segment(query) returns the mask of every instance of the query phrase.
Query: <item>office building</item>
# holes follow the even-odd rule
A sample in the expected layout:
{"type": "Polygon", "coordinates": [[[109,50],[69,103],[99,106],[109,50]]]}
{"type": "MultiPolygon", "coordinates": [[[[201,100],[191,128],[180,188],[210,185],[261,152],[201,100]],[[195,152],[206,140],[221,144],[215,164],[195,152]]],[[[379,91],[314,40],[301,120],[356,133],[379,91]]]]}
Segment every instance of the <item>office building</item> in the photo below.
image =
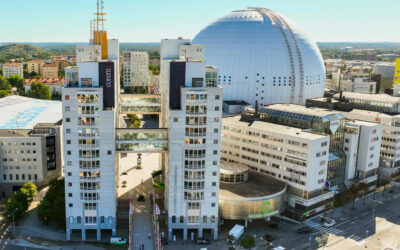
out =
{"type": "Polygon", "coordinates": [[[32,60],[28,62],[27,63],[27,70],[28,74],[35,73],[38,75],[42,75],[43,73],[43,66],[45,63],[45,61],[43,60],[34,59],[36,60],[32,60]]]}
{"type": "Polygon", "coordinates": [[[166,166],[166,175],[165,204],[168,214],[168,233],[170,238],[178,231],[183,231],[183,239],[187,239],[189,230],[196,230],[200,238],[205,230],[211,230],[214,239],[218,239],[218,226],[219,218],[218,207],[219,173],[221,135],[222,99],[222,88],[217,83],[218,69],[211,66],[206,66],[204,59],[204,46],[196,44],[191,44],[190,40],[181,39],[165,39],[161,41],[161,64],[160,87],[162,94],[161,105],[162,109],[160,127],[167,127],[169,132],[168,148],[170,152],[164,156],[164,166],[166,166]]]}
{"type": "Polygon", "coordinates": [[[107,39],[107,32],[103,29],[102,10],[98,10],[96,19],[99,24],[93,32],[93,37],[88,45],[78,45],[76,51],[77,59],[77,67],[66,67],[66,85],[62,90],[64,128],[63,129],[64,140],[65,176],[66,231],[67,240],[71,240],[72,231],[80,231],[82,240],[86,240],[86,231],[90,230],[95,231],[99,241],[103,232],[107,232],[111,235],[116,235],[116,207],[117,203],[116,174],[115,133],[118,114],[117,110],[119,90],[119,41],[114,39],[107,39]]]}
{"type": "MultiPolygon", "coordinates": [[[[294,125],[285,125],[271,123],[264,118],[262,110],[261,117],[247,112],[240,115],[223,118],[221,159],[230,162],[243,164],[249,167],[250,169],[287,183],[288,207],[279,209],[281,213],[285,210],[292,217],[298,220],[303,220],[322,211],[329,209],[332,205],[332,199],[335,193],[327,187],[328,175],[332,176],[333,171],[329,169],[329,164],[334,156],[330,151],[332,146],[329,134],[315,132],[303,128],[299,128],[294,125]]],[[[281,110],[283,119],[289,116],[308,119],[306,115],[286,113],[281,110]]],[[[258,179],[264,184],[266,190],[274,187],[273,182],[258,179]]],[[[337,124],[330,124],[332,130],[337,129],[337,124]]],[[[302,107],[295,104],[294,107],[302,107]]],[[[314,116],[315,121],[318,116],[314,116]]]]}
{"type": "Polygon", "coordinates": [[[22,63],[5,63],[4,65],[3,63],[2,69],[3,73],[3,77],[10,77],[16,75],[17,75],[23,78],[24,77],[23,72],[23,67],[22,63]]]}
{"type": "Polygon", "coordinates": [[[145,87],[149,86],[149,56],[148,52],[136,51],[131,52],[124,52],[123,55],[123,87],[137,87],[141,86],[145,87]]]}
{"type": "Polygon", "coordinates": [[[58,78],[58,66],[54,64],[47,63],[42,66],[42,74],[43,78],[58,78]]]}
{"type": "Polygon", "coordinates": [[[18,96],[9,96],[0,100],[0,113],[2,114],[0,120],[0,197],[6,197],[10,196],[27,182],[32,181],[38,186],[46,185],[51,180],[61,176],[63,164],[62,147],[61,118],[61,102],[55,101],[47,101],[18,96]]]}
{"type": "Polygon", "coordinates": [[[266,105],[276,103],[289,103],[304,104],[306,99],[322,96],[325,88],[325,69],[322,57],[316,43],[307,38],[305,34],[294,22],[271,10],[262,8],[250,8],[243,10],[234,11],[212,23],[197,34],[192,43],[204,44],[205,50],[205,60],[208,64],[217,66],[219,70],[219,82],[223,88],[224,100],[243,100],[255,107],[256,100],[260,108],[266,105]]]}

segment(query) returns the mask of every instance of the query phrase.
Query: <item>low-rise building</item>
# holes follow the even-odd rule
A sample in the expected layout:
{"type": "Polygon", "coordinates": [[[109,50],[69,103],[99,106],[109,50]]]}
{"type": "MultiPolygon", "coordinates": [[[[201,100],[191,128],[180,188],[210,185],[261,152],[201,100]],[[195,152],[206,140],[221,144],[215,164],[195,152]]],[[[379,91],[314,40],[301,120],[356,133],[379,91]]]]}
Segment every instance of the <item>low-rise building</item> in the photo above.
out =
{"type": "Polygon", "coordinates": [[[45,185],[51,180],[61,176],[63,163],[61,123],[62,119],[61,112],[61,102],[55,101],[47,101],[17,96],[10,96],[0,100],[0,112],[2,115],[0,118],[0,197],[6,197],[12,195],[13,191],[17,190],[30,180],[39,186],[45,185]]]}
{"type": "Polygon", "coordinates": [[[46,63],[48,64],[44,64],[42,68],[42,74],[43,78],[58,78],[58,66],[52,63],[46,63]]]}
{"type": "Polygon", "coordinates": [[[23,78],[24,77],[23,72],[23,64],[21,63],[6,63],[2,65],[3,76],[6,77],[10,77],[16,75],[17,75],[23,78]]]}
{"type": "Polygon", "coordinates": [[[25,92],[26,92],[30,91],[32,83],[35,82],[40,82],[49,87],[52,94],[53,93],[62,94],[62,89],[65,85],[65,79],[63,78],[48,78],[44,79],[25,79],[25,92]]]}

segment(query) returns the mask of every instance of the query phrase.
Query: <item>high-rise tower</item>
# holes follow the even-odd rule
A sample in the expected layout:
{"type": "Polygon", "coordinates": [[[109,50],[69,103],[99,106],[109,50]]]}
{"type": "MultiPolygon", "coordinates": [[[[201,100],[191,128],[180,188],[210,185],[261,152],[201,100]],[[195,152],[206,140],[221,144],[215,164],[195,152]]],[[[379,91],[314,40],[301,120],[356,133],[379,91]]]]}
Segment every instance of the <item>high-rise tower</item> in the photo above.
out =
{"type": "Polygon", "coordinates": [[[119,84],[119,41],[114,39],[107,39],[107,33],[104,28],[103,0],[98,0],[96,17],[93,21],[91,38],[89,44],[77,46],[76,52],[77,58],[77,66],[66,68],[66,85],[63,89],[63,139],[65,163],[66,236],[69,241],[73,231],[80,231],[82,240],[86,239],[86,230],[97,230],[97,240],[101,239],[102,231],[107,230],[114,236],[116,232],[116,176],[115,133],[115,129],[117,125],[119,84]]]}

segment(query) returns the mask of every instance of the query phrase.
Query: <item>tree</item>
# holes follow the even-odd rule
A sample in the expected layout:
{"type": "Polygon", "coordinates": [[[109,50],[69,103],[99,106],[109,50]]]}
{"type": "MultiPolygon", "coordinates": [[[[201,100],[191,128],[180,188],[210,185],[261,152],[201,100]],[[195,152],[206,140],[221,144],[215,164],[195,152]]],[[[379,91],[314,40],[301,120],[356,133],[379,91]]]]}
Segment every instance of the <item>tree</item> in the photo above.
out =
{"type": "Polygon", "coordinates": [[[40,99],[50,100],[51,99],[51,95],[50,88],[42,83],[40,82],[34,81],[31,85],[31,89],[28,94],[29,96],[30,97],[40,99]]]}
{"type": "Polygon", "coordinates": [[[25,214],[27,209],[28,209],[29,205],[37,194],[37,189],[34,183],[30,182],[28,182],[24,184],[24,185],[21,189],[15,192],[14,192],[13,196],[9,198],[7,202],[6,207],[4,214],[6,218],[10,221],[12,221],[12,216],[14,215],[15,222],[22,218],[25,214]]]}
{"type": "Polygon", "coordinates": [[[249,248],[253,247],[255,245],[255,241],[254,237],[250,235],[246,235],[246,237],[245,235],[241,242],[241,246],[243,246],[243,247],[248,249],[249,248]]]}
{"type": "Polygon", "coordinates": [[[24,94],[25,92],[25,82],[23,78],[17,75],[15,75],[8,78],[7,79],[11,85],[13,87],[17,88],[19,94],[24,94]]]}
{"type": "Polygon", "coordinates": [[[61,227],[65,227],[65,194],[64,179],[55,179],[49,182],[49,189],[41,202],[38,207],[37,212],[38,217],[45,225],[49,222],[55,223],[61,227]]]}
{"type": "Polygon", "coordinates": [[[141,126],[141,121],[139,117],[135,114],[130,114],[128,115],[129,121],[130,123],[129,128],[140,128],[141,126]]]}
{"type": "Polygon", "coordinates": [[[6,91],[10,94],[11,94],[12,88],[12,87],[8,80],[6,80],[8,79],[1,76],[0,77],[0,90],[2,90],[6,91]]]}
{"type": "Polygon", "coordinates": [[[4,90],[0,90],[0,98],[2,98],[10,95],[10,93],[9,92],[4,90]]]}

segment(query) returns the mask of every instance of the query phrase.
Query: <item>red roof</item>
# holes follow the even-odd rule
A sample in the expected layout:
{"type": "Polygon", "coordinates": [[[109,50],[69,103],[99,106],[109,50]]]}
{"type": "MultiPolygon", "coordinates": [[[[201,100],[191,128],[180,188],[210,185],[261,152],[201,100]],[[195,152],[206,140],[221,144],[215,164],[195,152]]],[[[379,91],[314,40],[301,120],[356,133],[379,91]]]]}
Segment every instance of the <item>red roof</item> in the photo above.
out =
{"type": "Polygon", "coordinates": [[[51,63],[47,63],[42,66],[44,67],[57,67],[55,64],[51,63]]]}
{"type": "Polygon", "coordinates": [[[40,82],[46,85],[65,85],[65,79],[63,78],[46,78],[42,79],[25,79],[25,84],[29,86],[34,82],[40,82]]]}
{"type": "Polygon", "coordinates": [[[5,63],[4,66],[22,66],[22,63],[5,63]]]}

